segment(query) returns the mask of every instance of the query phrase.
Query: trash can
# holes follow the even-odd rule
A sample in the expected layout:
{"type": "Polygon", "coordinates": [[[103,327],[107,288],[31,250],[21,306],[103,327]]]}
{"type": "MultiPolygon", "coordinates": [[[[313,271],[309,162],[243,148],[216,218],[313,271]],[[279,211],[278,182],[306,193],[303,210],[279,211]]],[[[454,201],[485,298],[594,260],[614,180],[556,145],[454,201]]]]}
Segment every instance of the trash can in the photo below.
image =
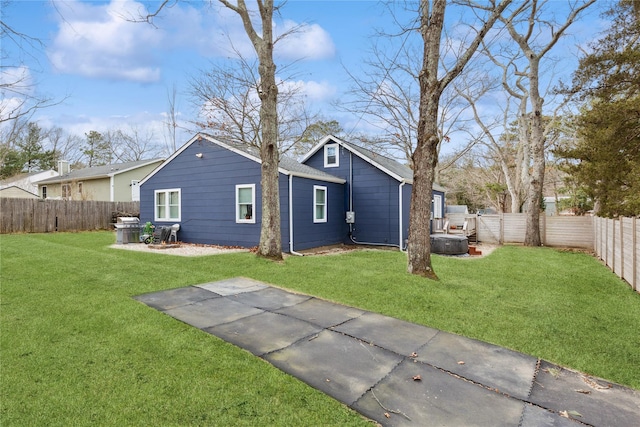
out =
{"type": "Polygon", "coordinates": [[[140,227],[139,218],[135,217],[118,217],[117,221],[114,225],[116,229],[116,243],[118,244],[139,243],[140,237],[140,227]]]}

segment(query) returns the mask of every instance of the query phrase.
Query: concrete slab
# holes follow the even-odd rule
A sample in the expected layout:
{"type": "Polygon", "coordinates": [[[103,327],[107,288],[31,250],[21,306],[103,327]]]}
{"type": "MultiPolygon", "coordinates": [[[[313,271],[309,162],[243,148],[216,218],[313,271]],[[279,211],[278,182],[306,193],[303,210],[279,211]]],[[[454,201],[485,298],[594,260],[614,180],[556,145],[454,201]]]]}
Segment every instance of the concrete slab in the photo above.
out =
{"type": "Polygon", "coordinates": [[[545,362],[542,362],[529,399],[533,403],[559,412],[566,412],[573,418],[588,425],[605,426],[640,426],[640,392],[630,389],[624,388],[601,379],[592,377],[545,362]]]}
{"type": "Polygon", "coordinates": [[[235,301],[231,301],[227,298],[214,298],[187,305],[181,306],[164,311],[173,317],[193,326],[202,329],[234,321],[244,317],[255,315],[264,311],[235,301]]]}
{"type": "Polygon", "coordinates": [[[271,311],[298,304],[308,300],[312,297],[296,294],[272,287],[267,288],[251,292],[240,293],[229,297],[234,300],[255,307],[271,311]]]}
{"type": "Polygon", "coordinates": [[[537,359],[531,356],[486,343],[449,333],[440,332],[424,346],[418,350],[418,360],[451,372],[499,391],[524,400],[529,396],[536,369],[537,359]]]}
{"type": "Polygon", "coordinates": [[[578,423],[551,411],[533,405],[527,404],[524,409],[522,418],[519,427],[578,427],[582,425],[578,423]]]}
{"type": "Polygon", "coordinates": [[[388,374],[403,359],[398,355],[336,332],[325,330],[307,340],[300,341],[287,348],[268,354],[264,358],[275,366],[344,403],[351,405],[369,389],[388,374]]]}
{"type": "Polygon", "coordinates": [[[207,299],[219,297],[220,295],[214,293],[197,287],[186,287],[175,289],[162,291],[136,296],[133,298],[151,307],[161,310],[165,310],[201,301],[207,299]]]}
{"type": "Polygon", "coordinates": [[[224,296],[234,295],[245,292],[252,292],[270,287],[262,282],[251,279],[242,277],[236,277],[232,278],[200,285],[197,285],[198,287],[218,294],[224,296]]]}
{"type": "Polygon", "coordinates": [[[362,315],[365,311],[350,307],[330,302],[315,298],[310,299],[297,305],[277,310],[278,314],[279,313],[315,324],[325,328],[329,328],[362,315]]]}
{"type": "Polygon", "coordinates": [[[412,360],[404,360],[393,372],[353,405],[355,410],[385,426],[450,426],[454,427],[467,426],[518,426],[524,406],[522,402],[471,383],[428,365],[412,360]],[[419,374],[421,380],[413,380],[419,374]]]}
{"type": "Polygon", "coordinates": [[[380,315],[375,313],[367,312],[361,316],[337,326],[335,330],[355,337],[404,356],[409,356],[436,335],[439,331],[427,327],[380,315]]]}
{"type": "Polygon", "coordinates": [[[253,316],[247,317],[225,324],[204,329],[205,331],[247,350],[256,355],[261,356],[267,353],[284,348],[306,337],[312,336],[321,331],[321,327],[296,319],[279,314],[266,312],[253,316]]]}

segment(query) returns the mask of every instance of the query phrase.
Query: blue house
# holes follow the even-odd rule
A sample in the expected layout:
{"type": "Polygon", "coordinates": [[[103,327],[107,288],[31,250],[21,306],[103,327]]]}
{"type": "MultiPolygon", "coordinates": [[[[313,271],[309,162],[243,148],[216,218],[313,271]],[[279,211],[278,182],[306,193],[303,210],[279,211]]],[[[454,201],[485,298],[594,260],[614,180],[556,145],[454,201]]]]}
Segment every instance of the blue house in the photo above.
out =
{"type": "MultiPolygon", "coordinates": [[[[250,147],[238,145],[201,133],[187,142],[160,166],[144,178],[140,184],[140,213],[142,222],[150,221],[157,226],[169,226],[176,223],[180,224],[179,239],[185,242],[230,246],[253,247],[259,243],[261,223],[261,170],[259,153],[250,147]]],[[[283,250],[289,252],[342,242],[347,232],[344,216],[343,194],[344,180],[282,156],[279,169],[279,185],[283,250]]]]}
{"type": "MultiPolygon", "coordinates": [[[[412,178],[411,170],[395,161],[330,136],[317,144],[301,163],[282,155],[279,167],[279,185],[283,250],[288,252],[341,243],[359,243],[399,246],[407,239],[408,218],[412,178]]],[[[261,169],[259,152],[251,147],[235,144],[220,138],[201,133],[196,135],[140,182],[140,213],[142,222],[150,221],[157,226],[180,224],[179,239],[185,242],[230,246],[253,247],[259,244],[261,221],[261,169]]],[[[444,212],[444,191],[434,190],[440,212],[444,212]]]]}
{"type": "MultiPolygon", "coordinates": [[[[302,163],[346,180],[344,205],[347,207],[349,228],[349,242],[354,243],[397,246],[404,248],[408,234],[409,214],[413,177],[413,171],[408,167],[392,159],[329,135],[324,138],[302,159],[302,163]]],[[[444,213],[445,189],[434,183],[432,199],[433,218],[442,218],[444,213]]],[[[429,218],[425,218],[424,226],[430,226],[429,218]]]]}

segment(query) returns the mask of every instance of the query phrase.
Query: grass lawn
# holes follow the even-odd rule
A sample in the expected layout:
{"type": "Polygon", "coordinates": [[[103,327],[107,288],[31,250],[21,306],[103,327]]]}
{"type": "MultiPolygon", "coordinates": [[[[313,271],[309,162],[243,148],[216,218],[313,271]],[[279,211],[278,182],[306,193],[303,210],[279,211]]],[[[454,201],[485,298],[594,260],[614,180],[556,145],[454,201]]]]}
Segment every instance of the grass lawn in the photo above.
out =
{"type": "Polygon", "coordinates": [[[503,247],[483,259],[462,259],[434,256],[434,268],[442,280],[435,282],[405,274],[406,256],[395,251],[358,251],[339,255],[289,258],[279,265],[245,253],[189,258],[107,248],[115,239],[111,232],[18,235],[0,236],[0,425],[78,426],[83,425],[325,425],[346,426],[371,425],[356,413],[244,351],[145,306],[130,297],[143,293],[197,284],[241,275],[323,298],[494,343],[632,387],[640,390],[640,296],[590,255],[544,248],[503,247]]]}

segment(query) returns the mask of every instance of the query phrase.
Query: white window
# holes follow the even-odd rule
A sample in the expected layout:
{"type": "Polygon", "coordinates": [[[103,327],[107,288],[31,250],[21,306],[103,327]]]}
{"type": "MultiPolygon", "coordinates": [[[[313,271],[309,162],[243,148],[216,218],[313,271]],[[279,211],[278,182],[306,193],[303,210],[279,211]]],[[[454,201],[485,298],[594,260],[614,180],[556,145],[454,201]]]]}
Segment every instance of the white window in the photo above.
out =
{"type": "Polygon", "coordinates": [[[166,189],[164,190],[155,190],[155,221],[181,221],[181,189],[166,189]]]}
{"type": "Polygon", "coordinates": [[[437,195],[433,195],[433,218],[438,219],[439,219],[443,218],[442,213],[442,197],[443,196],[435,194],[437,195]]]}
{"type": "Polygon", "coordinates": [[[62,184],[61,191],[61,195],[63,199],[69,199],[71,196],[71,185],[69,184],[62,184]]]}
{"type": "Polygon", "coordinates": [[[338,144],[328,144],[324,146],[324,167],[339,167],[338,144]]]}
{"type": "Polygon", "coordinates": [[[255,184],[246,184],[244,185],[236,185],[236,223],[255,223],[255,184]]]}
{"type": "Polygon", "coordinates": [[[327,222],[327,191],[326,187],[322,186],[314,186],[314,223],[320,223],[327,222]]]}

